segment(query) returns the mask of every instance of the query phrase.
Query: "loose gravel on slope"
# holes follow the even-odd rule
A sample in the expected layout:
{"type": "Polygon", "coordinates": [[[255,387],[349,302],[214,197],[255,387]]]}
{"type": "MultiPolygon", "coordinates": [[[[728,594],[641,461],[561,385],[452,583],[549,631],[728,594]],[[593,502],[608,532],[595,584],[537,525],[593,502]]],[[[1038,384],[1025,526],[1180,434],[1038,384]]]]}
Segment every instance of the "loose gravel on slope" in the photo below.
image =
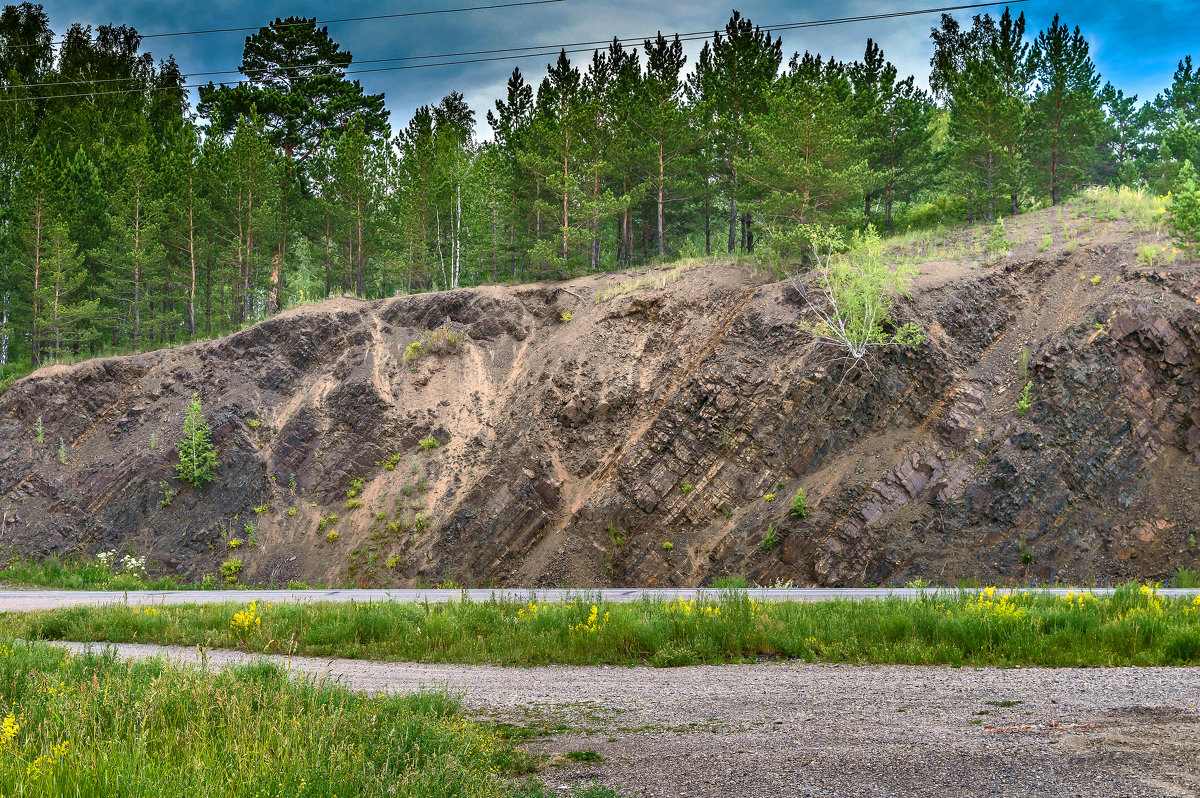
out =
{"type": "MultiPolygon", "coordinates": [[[[1200,796],[1200,668],[1020,669],[821,665],[789,663],[671,668],[557,667],[518,668],[290,658],[291,667],[303,673],[335,677],[357,690],[400,692],[443,687],[463,695],[464,707],[483,719],[546,730],[526,747],[553,756],[573,750],[596,750],[604,761],[577,763],[556,756],[542,776],[552,788],[569,789],[594,779],[620,788],[623,795],[648,797],[907,796],[1200,796]]],[[[122,657],[162,656],[193,663],[198,653],[190,648],[123,644],[112,646],[122,657]]],[[[208,662],[216,666],[255,658],[239,652],[209,651],[208,662]]],[[[63,643],[80,652],[88,644],[63,643]]]]}

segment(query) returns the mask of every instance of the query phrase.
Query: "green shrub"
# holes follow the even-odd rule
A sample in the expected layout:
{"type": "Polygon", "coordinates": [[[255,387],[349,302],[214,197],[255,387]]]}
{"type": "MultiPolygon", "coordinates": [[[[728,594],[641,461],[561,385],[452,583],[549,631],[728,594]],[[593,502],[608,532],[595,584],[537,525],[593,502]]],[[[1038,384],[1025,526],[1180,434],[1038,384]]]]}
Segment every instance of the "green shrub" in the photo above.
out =
{"type": "Polygon", "coordinates": [[[950,225],[959,222],[966,216],[966,200],[960,197],[947,195],[940,195],[932,201],[918,204],[910,205],[906,213],[901,216],[898,222],[915,229],[923,229],[934,228],[940,225],[950,225]]]}
{"type": "Polygon", "coordinates": [[[1176,630],[1165,640],[1163,648],[1165,660],[1174,664],[1195,664],[1200,662],[1200,630],[1194,628],[1176,630]]]}
{"type": "Polygon", "coordinates": [[[808,512],[806,495],[803,488],[798,488],[793,500],[789,513],[793,516],[803,518],[807,516],[808,512]]]}
{"type": "Polygon", "coordinates": [[[243,569],[243,564],[240,558],[230,558],[222,563],[219,567],[220,573],[226,583],[231,584],[235,583],[238,579],[240,574],[243,569]]]}
{"type": "Polygon", "coordinates": [[[769,525],[766,533],[762,541],[761,545],[762,551],[771,551],[778,543],[777,533],[773,525],[769,525]]]}
{"type": "Polygon", "coordinates": [[[438,447],[441,445],[433,435],[431,435],[419,441],[419,448],[423,451],[427,451],[438,447]]]}
{"type": "MultiPolygon", "coordinates": [[[[1188,589],[1200,588],[1200,570],[1183,568],[1177,570],[1173,580],[1173,586],[1177,588],[1188,589]]],[[[1191,535],[1191,545],[1194,546],[1195,535],[1191,535]]]]}
{"type": "Polygon", "coordinates": [[[812,245],[814,284],[811,290],[796,286],[804,300],[806,313],[799,326],[811,333],[818,342],[838,348],[853,369],[874,350],[885,347],[913,347],[924,341],[924,331],[914,322],[893,325],[891,315],[897,297],[909,293],[916,267],[908,264],[892,265],[885,259],[882,242],[872,226],[847,242],[837,229],[810,225],[804,227],[812,245]]]}
{"type": "Polygon", "coordinates": [[[1006,252],[1014,246],[1016,242],[1011,240],[1006,237],[1006,229],[1002,217],[998,217],[996,223],[993,225],[985,242],[985,249],[991,253],[1006,252]]]}
{"type": "Polygon", "coordinates": [[[1031,392],[1033,387],[1032,381],[1027,381],[1024,386],[1016,405],[1017,410],[1020,417],[1024,417],[1028,411],[1032,406],[1031,392]]]}

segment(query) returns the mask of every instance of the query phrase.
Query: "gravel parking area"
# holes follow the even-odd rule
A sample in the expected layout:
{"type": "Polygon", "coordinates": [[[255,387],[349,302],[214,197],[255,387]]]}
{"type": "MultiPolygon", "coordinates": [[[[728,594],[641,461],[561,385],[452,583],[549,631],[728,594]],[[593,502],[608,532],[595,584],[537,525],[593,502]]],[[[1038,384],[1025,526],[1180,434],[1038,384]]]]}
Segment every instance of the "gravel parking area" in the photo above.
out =
{"type": "MultiPolygon", "coordinates": [[[[357,689],[400,692],[440,686],[463,695],[465,705],[480,718],[539,729],[527,747],[554,757],[542,775],[550,786],[566,790],[592,780],[619,787],[623,795],[644,797],[917,796],[1200,796],[1200,668],[1020,669],[822,665],[789,663],[671,668],[556,667],[514,668],[291,658],[290,666],[303,672],[334,677],[357,689]],[[602,761],[575,762],[558,755],[591,749],[602,761]]],[[[179,661],[196,661],[195,649],[126,644],[113,646],[123,658],[164,654],[179,661]]],[[[253,658],[238,652],[210,651],[207,660],[214,665],[253,658]]],[[[66,643],[78,651],[87,645],[66,643]]]]}

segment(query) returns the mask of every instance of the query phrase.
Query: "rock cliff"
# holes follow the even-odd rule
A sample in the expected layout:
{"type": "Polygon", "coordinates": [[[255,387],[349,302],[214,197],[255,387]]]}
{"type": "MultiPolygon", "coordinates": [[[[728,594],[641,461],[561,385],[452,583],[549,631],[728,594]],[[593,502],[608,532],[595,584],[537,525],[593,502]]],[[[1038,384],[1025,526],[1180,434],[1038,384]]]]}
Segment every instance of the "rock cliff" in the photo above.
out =
{"type": "MultiPolygon", "coordinates": [[[[840,585],[906,582],[1161,579],[1200,563],[1200,262],[1138,265],[1135,247],[1149,236],[1113,219],[1076,245],[1023,243],[991,256],[973,231],[893,249],[893,256],[918,260],[921,272],[897,319],[918,321],[929,335],[919,348],[885,351],[866,368],[850,372],[798,325],[805,308],[792,282],[773,283],[746,266],[714,264],[517,287],[486,287],[368,302],[340,299],[289,311],[226,338],[156,352],[42,368],[0,396],[0,544],[33,556],[119,550],[144,555],[155,570],[194,580],[235,554],[245,561],[244,582],[284,584],[291,579],[339,584],[692,585],[739,573],[753,582],[840,585]],[[197,491],[173,479],[176,439],[192,393],[201,394],[223,462],[216,481],[197,491]],[[1032,385],[1027,413],[1017,411],[1022,368],[1032,385]],[[798,488],[807,494],[806,517],[788,512],[798,488]]],[[[1060,229],[1045,211],[1011,227],[1026,242],[1060,229]]]]}

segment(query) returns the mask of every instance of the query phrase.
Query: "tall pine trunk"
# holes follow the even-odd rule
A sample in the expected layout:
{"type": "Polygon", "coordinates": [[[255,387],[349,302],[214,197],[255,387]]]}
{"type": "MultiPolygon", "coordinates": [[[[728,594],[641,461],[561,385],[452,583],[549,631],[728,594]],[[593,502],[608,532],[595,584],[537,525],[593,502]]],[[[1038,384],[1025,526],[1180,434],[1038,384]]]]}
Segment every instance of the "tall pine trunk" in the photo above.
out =
{"type": "Polygon", "coordinates": [[[665,179],[664,146],[660,130],[658,145],[658,171],[657,224],[658,254],[661,257],[666,255],[664,223],[664,185],[665,179]]]}
{"type": "Polygon", "coordinates": [[[189,338],[194,338],[196,330],[195,315],[195,301],[197,278],[196,269],[195,241],[193,176],[189,173],[189,229],[188,234],[190,278],[189,294],[187,304],[187,318],[189,338]]]}

